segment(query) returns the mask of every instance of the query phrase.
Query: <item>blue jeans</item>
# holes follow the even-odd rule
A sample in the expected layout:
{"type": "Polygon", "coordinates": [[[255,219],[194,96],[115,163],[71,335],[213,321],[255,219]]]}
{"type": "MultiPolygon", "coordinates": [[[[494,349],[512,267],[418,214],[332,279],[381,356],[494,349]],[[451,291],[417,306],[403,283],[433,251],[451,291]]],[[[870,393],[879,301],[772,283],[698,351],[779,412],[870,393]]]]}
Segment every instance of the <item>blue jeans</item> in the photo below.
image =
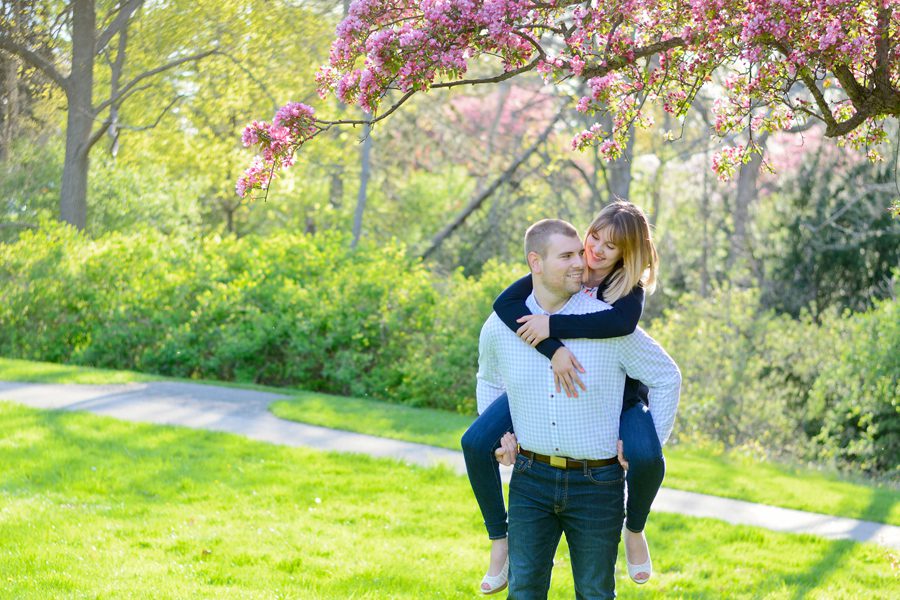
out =
{"type": "Polygon", "coordinates": [[[516,600],[546,599],[550,584],[553,560],[562,532],[566,535],[570,553],[575,590],[577,599],[603,599],[615,597],[615,565],[624,514],[624,472],[618,464],[595,468],[564,470],[519,455],[516,461],[509,492],[509,557],[510,563],[509,598],[516,600]]]}
{"type": "MultiPolygon", "coordinates": [[[[499,441],[505,433],[513,430],[507,395],[503,394],[488,407],[473,423],[462,437],[461,442],[469,479],[477,502],[481,510],[489,538],[496,539],[505,537],[507,533],[507,516],[503,498],[499,467],[494,457],[494,450],[499,447],[499,441]]],[[[665,471],[665,463],[651,414],[642,403],[624,408],[620,418],[620,437],[623,442],[623,452],[629,464],[626,480],[628,488],[626,528],[637,533],[643,530],[653,501],[662,483],[665,471]]]]}
{"type": "Polygon", "coordinates": [[[474,421],[460,439],[470,483],[482,513],[487,531],[490,539],[499,539],[507,537],[507,515],[504,502],[499,467],[493,453],[499,446],[500,440],[506,432],[514,431],[512,423],[507,395],[503,394],[496,400],[474,421]]]}

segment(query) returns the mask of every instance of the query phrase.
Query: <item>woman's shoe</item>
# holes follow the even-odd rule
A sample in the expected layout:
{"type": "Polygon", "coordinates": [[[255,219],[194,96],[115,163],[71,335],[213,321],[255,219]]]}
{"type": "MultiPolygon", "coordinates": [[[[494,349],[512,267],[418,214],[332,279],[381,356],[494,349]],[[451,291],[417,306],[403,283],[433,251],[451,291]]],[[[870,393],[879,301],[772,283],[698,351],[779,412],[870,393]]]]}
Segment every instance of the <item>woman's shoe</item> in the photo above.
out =
{"type": "Polygon", "coordinates": [[[652,564],[651,560],[639,565],[633,565],[628,562],[626,557],[627,566],[629,577],[637,584],[643,584],[647,582],[652,574],[652,564]],[[647,577],[642,579],[636,578],[637,574],[647,573],[647,577]]]}
{"type": "Polygon", "coordinates": [[[491,595],[502,591],[507,588],[508,584],[509,558],[507,558],[504,565],[499,574],[495,575],[486,574],[481,583],[480,590],[483,595],[491,595]]]}
{"type": "MultiPolygon", "coordinates": [[[[627,543],[625,546],[626,561],[629,577],[637,584],[643,584],[647,582],[652,574],[652,562],[650,558],[649,548],[647,546],[647,561],[641,564],[633,564],[628,560],[627,543]],[[648,575],[644,578],[640,579],[636,576],[642,573],[648,575]]],[[[642,538],[646,548],[646,540],[642,533],[642,538]]]]}

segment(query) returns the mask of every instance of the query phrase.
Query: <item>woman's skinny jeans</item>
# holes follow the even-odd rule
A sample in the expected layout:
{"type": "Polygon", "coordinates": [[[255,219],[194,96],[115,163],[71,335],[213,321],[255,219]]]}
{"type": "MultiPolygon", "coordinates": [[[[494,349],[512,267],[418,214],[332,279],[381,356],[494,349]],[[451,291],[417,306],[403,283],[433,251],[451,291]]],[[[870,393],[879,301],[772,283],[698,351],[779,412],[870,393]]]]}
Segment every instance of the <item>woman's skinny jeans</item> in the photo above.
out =
{"type": "MultiPolygon", "coordinates": [[[[507,517],[498,464],[493,454],[504,434],[513,430],[507,394],[503,394],[488,407],[473,423],[462,437],[461,442],[468,475],[473,491],[482,513],[489,539],[501,539],[507,536],[507,517]]],[[[625,526],[631,531],[638,532],[643,530],[653,501],[663,481],[665,470],[665,461],[649,409],[642,402],[623,408],[620,419],[620,438],[623,443],[623,453],[630,466],[626,474],[627,494],[625,526]]]]}

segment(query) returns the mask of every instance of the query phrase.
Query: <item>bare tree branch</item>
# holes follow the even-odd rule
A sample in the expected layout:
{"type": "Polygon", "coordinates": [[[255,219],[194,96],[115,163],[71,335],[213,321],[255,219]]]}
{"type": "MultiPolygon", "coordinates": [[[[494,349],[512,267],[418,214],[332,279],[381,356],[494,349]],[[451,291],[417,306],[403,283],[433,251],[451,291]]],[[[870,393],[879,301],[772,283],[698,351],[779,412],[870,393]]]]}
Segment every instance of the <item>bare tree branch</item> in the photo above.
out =
{"type": "Polygon", "coordinates": [[[71,86],[67,77],[63,76],[50,61],[32,50],[8,37],[6,33],[0,35],[0,48],[14,54],[41,71],[49,78],[67,93],[70,91],[71,86]]]}
{"type": "Polygon", "coordinates": [[[141,126],[120,125],[119,128],[131,131],[144,131],[155,128],[160,123],[162,119],[175,104],[188,96],[182,94],[176,96],[160,113],[152,124],[141,126]]]}
{"type": "Polygon", "coordinates": [[[138,75],[121,88],[118,94],[113,95],[95,108],[95,114],[98,114],[111,105],[118,102],[138,83],[143,80],[186,63],[198,61],[211,55],[219,53],[218,49],[213,49],[202,52],[177,59],[153,69],[144,72],[138,75]]]}
{"type": "Polygon", "coordinates": [[[92,134],[87,143],[86,147],[88,151],[99,141],[109,128],[112,124],[112,118],[111,116],[104,120],[104,121],[96,131],[92,134]]]}
{"type": "Polygon", "coordinates": [[[272,103],[274,113],[278,108],[278,101],[263,82],[249,69],[240,61],[227,52],[219,51],[218,53],[231,61],[253,81],[259,87],[272,103]]]}
{"type": "Polygon", "coordinates": [[[564,111],[560,110],[534,143],[513,161],[511,165],[501,174],[480,194],[473,198],[465,208],[445,227],[434,237],[425,251],[421,254],[421,258],[425,259],[438,249],[445,239],[451,235],[472,213],[504,183],[510,180],[520,166],[533,154],[537,151],[540,146],[549,136],[558,120],[562,117],[564,111]]]}
{"type": "Polygon", "coordinates": [[[143,4],[143,0],[126,0],[125,4],[120,4],[119,10],[115,18],[105,30],[101,32],[96,41],[95,50],[97,53],[101,52],[115,35],[127,27],[128,22],[136,10],[143,4]]]}

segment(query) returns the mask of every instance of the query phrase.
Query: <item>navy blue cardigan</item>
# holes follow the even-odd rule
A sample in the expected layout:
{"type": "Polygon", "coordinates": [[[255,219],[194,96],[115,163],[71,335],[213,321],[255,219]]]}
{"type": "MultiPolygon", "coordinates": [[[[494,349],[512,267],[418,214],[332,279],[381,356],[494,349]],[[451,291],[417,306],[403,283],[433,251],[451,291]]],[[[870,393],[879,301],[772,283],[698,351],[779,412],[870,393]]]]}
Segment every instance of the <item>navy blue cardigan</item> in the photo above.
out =
{"type": "MultiPolygon", "coordinates": [[[[638,284],[627,294],[612,304],[612,309],[583,315],[553,315],[549,316],[550,328],[550,337],[539,343],[535,348],[549,359],[565,344],[558,338],[583,338],[602,339],[630,335],[635,329],[642,313],[645,293],[642,287],[638,284]]],[[[515,331],[522,325],[516,320],[531,313],[524,302],[533,290],[531,275],[529,274],[513,283],[496,298],[493,307],[495,312],[510,329],[515,331]]],[[[638,402],[648,403],[648,388],[639,381],[626,377],[623,400],[623,409],[629,408],[638,402]]],[[[597,295],[600,299],[609,282],[607,278],[598,287],[597,295]]]]}

